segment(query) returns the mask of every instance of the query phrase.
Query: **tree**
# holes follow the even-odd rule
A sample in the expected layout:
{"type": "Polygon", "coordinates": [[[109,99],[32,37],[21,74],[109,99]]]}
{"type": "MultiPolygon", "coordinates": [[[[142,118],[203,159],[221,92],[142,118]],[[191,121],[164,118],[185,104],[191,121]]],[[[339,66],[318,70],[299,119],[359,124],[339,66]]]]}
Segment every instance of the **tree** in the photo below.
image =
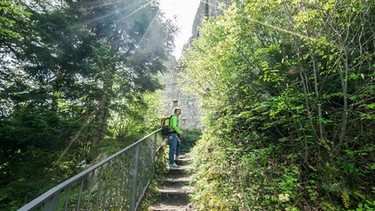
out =
{"type": "Polygon", "coordinates": [[[147,108],[147,104],[140,95],[160,88],[155,74],[164,70],[164,61],[170,56],[175,27],[164,20],[158,10],[158,5],[152,1],[132,1],[128,0],[106,1],[85,1],[20,1],[16,8],[27,12],[20,14],[24,21],[12,25],[16,36],[10,37],[7,41],[2,43],[2,58],[1,63],[10,68],[1,70],[1,103],[3,110],[0,117],[1,175],[1,206],[5,209],[17,207],[70,176],[78,172],[77,164],[83,160],[93,162],[97,155],[97,150],[104,139],[111,139],[114,132],[107,128],[109,120],[113,124],[123,124],[115,121],[117,116],[126,116],[130,118],[137,118],[142,115],[136,107],[147,108]],[[22,14],[29,14],[28,18],[22,14]]]}
{"type": "Polygon", "coordinates": [[[373,183],[373,143],[368,135],[373,133],[372,125],[373,79],[374,68],[372,55],[373,49],[373,16],[369,11],[374,10],[374,4],[361,1],[327,1],[323,2],[289,1],[237,1],[223,15],[207,21],[200,31],[200,37],[193,41],[193,47],[184,54],[185,77],[191,84],[191,88],[199,91],[206,115],[206,125],[207,129],[197,150],[203,158],[198,161],[198,179],[202,188],[196,191],[200,196],[199,205],[205,205],[204,209],[236,210],[241,209],[305,209],[311,205],[324,210],[363,207],[371,207],[373,198],[369,185],[373,183]],[[207,208],[208,201],[216,201],[215,206],[207,208]],[[216,153],[208,153],[205,158],[205,148],[216,153]],[[229,199],[230,203],[224,203],[228,196],[237,196],[229,199]],[[230,168],[223,168],[229,164],[230,168]]]}

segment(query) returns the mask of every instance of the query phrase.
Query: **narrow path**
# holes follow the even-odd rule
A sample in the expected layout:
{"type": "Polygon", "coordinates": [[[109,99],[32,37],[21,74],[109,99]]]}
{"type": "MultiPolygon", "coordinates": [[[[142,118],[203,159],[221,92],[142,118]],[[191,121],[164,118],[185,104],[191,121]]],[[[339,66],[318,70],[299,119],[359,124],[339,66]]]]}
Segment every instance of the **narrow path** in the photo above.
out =
{"type": "Polygon", "coordinates": [[[191,159],[189,158],[187,154],[180,155],[180,159],[176,161],[176,164],[179,165],[179,168],[170,168],[163,179],[159,183],[158,188],[159,196],[159,200],[148,209],[151,211],[194,211],[193,206],[190,200],[189,194],[193,191],[193,187],[189,185],[190,183],[190,176],[192,168],[190,164],[191,159]]]}

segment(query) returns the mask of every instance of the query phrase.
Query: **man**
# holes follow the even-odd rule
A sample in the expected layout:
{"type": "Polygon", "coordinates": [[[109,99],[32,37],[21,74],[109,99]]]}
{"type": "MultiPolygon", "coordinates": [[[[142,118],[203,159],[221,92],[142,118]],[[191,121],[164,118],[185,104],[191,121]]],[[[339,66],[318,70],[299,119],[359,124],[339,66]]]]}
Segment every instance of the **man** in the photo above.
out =
{"type": "Polygon", "coordinates": [[[170,142],[169,157],[169,164],[170,168],[178,168],[178,165],[175,164],[175,154],[176,156],[176,160],[178,159],[180,152],[180,147],[181,143],[179,138],[182,138],[182,132],[179,128],[178,124],[179,120],[179,116],[181,115],[181,110],[179,107],[175,107],[173,113],[174,113],[171,118],[170,121],[170,126],[173,130],[173,132],[169,132],[168,137],[170,142]]]}

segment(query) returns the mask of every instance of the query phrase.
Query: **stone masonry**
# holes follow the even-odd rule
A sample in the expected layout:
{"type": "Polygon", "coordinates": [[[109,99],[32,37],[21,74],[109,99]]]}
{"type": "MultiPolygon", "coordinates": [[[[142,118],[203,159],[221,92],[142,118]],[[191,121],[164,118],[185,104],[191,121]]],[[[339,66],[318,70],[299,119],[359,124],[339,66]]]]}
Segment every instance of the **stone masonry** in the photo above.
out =
{"type": "Polygon", "coordinates": [[[181,89],[181,85],[178,79],[179,76],[175,61],[172,61],[172,64],[168,65],[168,71],[161,76],[163,82],[165,86],[162,94],[165,98],[163,103],[162,101],[162,105],[166,110],[165,116],[172,114],[173,108],[177,106],[182,109],[182,115],[180,116],[179,123],[180,127],[184,129],[188,129],[201,128],[201,123],[202,111],[199,99],[191,96],[185,93],[181,89]]]}
{"type": "MultiPolygon", "coordinates": [[[[167,71],[161,77],[165,87],[162,94],[165,98],[165,99],[162,103],[163,108],[167,109],[165,115],[168,115],[172,113],[174,107],[178,106],[182,109],[182,113],[179,124],[180,124],[181,128],[188,129],[192,129],[197,128],[202,129],[201,121],[202,115],[202,111],[199,99],[196,97],[187,94],[182,91],[181,86],[179,82],[179,71],[177,67],[177,62],[172,57],[167,66],[167,71]]],[[[202,25],[204,18],[209,17],[215,17],[222,14],[222,11],[219,6],[222,2],[227,6],[231,4],[231,0],[202,0],[199,6],[193,23],[192,32],[193,36],[189,39],[189,43],[183,47],[186,48],[190,46],[193,39],[199,37],[199,33],[198,28],[202,25]]]]}

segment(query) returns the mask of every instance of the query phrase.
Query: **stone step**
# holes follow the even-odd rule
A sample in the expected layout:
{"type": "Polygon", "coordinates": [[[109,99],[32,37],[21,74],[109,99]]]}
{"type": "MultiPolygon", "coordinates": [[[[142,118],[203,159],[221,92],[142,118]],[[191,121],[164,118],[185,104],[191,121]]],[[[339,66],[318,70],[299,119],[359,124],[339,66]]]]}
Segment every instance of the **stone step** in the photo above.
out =
{"type": "Polygon", "coordinates": [[[181,154],[178,160],[174,161],[180,166],[177,168],[169,168],[166,173],[164,178],[159,180],[157,189],[158,193],[158,198],[155,204],[151,205],[147,210],[160,211],[193,211],[192,204],[191,205],[189,194],[192,193],[194,188],[190,186],[191,182],[190,176],[194,168],[190,165],[191,159],[187,156],[185,154],[181,154]]]}
{"type": "Polygon", "coordinates": [[[185,166],[190,164],[192,160],[190,158],[183,155],[181,155],[178,160],[175,160],[175,163],[180,166],[185,166]]]}
{"type": "Polygon", "coordinates": [[[179,188],[172,187],[168,186],[166,187],[161,186],[157,188],[157,191],[161,194],[170,194],[168,195],[175,194],[177,195],[182,194],[188,194],[192,192],[194,187],[185,185],[179,188]]]}
{"type": "Polygon", "coordinates": [[[167,177],[171,175],[186,175],[190,173],[193,169],[194,168],[190,165],[182,165],[184,166],[180,166],[177,168],[169,168],[168,172],[166,174],[167,177]]]}
{"type": "Polygon", "coordinates": [[[184,206],[174,206],[167,204],[159,203],[159,204],[149,207],[148,211],[149,210],[156,211],[192,211],[194,210],[192,205],[189,204],[184,206]]]}
{"type": "Polygon", "coordinates": [[[190,201],[189,194],[192,193],[193,188],[190,186],[182,186],[184,187],[176,188],[164,187],[160,187],[156,190],[159,192],[159,202],[162,203],[175,206],[185,206],[190,203],[190,201]]]}
{"type": "Polygon", "coordinates": [[[174,176],[176,177],[167,177],[161,180],[160,181],[160,185],[163,186],[168,186],[181,187],[187,185],[189,185],[191,180],[189,176],[181,175],[174,176]]]}

